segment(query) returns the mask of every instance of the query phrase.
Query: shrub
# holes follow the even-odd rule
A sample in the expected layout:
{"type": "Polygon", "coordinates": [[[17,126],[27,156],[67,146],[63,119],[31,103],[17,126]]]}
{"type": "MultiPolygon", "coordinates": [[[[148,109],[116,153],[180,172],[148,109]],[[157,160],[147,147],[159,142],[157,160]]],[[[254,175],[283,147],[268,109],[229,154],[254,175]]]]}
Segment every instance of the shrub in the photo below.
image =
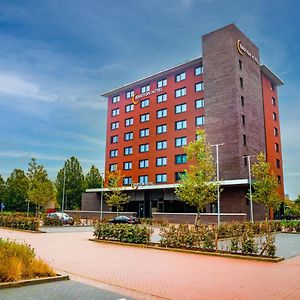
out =
{"type": "Polygon", "coordinates": [[[12,214],[4,215],[0,214],[0,226],[6,227],[10,227],[14,228],[28,230],[37,231],[39,230],[40,222],[39,218],[21,216],[17,213],[18,214],[12,214]]]}
{"type": "Polygon", "coordinates": [[[256,254],[258,250],[258,247],[253,236],[253,232],[249,231],[246,231],[243,235],[241,239],[241,252],[244,254],[256,254]]]}
{"type": "Polygon", "coordinates": [[[161,219],[145,218],[141,218],[141,223],[143,224],[155,226],[167,226],[169,225],[169,221],[166,219],[165,218],[161,219]]]}

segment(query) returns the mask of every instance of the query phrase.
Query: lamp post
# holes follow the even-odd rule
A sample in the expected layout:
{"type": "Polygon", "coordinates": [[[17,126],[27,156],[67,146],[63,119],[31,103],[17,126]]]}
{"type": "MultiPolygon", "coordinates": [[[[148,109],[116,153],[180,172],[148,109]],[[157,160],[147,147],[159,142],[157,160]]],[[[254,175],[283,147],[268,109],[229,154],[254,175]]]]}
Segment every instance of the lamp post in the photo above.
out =
{"type": "Polygon", "coordinates": [[[250,219],[253,224],[253,209],[252,192],[252,186],[251,169],[251,157],[250,155],[246,155],[242,157],[247,158],[248,169],[248,173],[249,189],[250,206],[250,219]]]}
{"type": "Polygon", "coordinates": [[[102,222],[103,218],[103,195],[104,179],[104,172],[100,173],[100,174],[102,178],[101,183],[101,192],[100,207],[100,219],[102,222]]]}
{"type": "Polygon", "coordinates": [[[219,144],[215,144],[210,146],[215,147],[216,147],[216,153],[217,169],[217,180],[218,184],[217,195],[217,211],[218,227],[220,223],[220,194],[219,177],[219,146],[221,146],[225,144],[223,143],[219,144]]]}
{"type": "Polygon", "coordinates": [[[64,205],[65,191],[65,180],[66,180],[65,176],[66,178],[65,169],[64,167],[64,173],[63,186],[63,190],[62,205],[62,213],[64,213],[64,205]]]}

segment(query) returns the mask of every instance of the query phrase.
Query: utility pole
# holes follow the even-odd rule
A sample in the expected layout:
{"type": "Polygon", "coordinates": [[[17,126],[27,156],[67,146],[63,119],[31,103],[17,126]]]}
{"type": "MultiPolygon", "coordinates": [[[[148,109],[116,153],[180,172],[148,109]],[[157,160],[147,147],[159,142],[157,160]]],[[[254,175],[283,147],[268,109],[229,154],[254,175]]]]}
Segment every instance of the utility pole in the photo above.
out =
{"type": "Polygon", "coordinates": [[[62,213],[64,213],[64,205],[65,191],[65,182],[66,178],[64,177],[66,177],[65,170],[65,166],[64,169],[64,173],[63,186],[63,190],[62,205],[62,213]]]}
{"type": "Polygon", "coordinates": [[[252,224],[254,222],[253,217],[253,209],[252,192],[252,186],[251,169],[251,156],[249,155],[245,155],[244,158],[247,158],[248,170],[248,174],[249,190],[250,206],[250,220],[252,224]]]}
{"type": "Polygon", "coordinates": [[[103,219],[103,196],[104,180],[104,173],[105,172],[101,173],[100,174],[102,178],[101,185],[101,193],[100,208],[100,221],[104,220],[103,219]]]}

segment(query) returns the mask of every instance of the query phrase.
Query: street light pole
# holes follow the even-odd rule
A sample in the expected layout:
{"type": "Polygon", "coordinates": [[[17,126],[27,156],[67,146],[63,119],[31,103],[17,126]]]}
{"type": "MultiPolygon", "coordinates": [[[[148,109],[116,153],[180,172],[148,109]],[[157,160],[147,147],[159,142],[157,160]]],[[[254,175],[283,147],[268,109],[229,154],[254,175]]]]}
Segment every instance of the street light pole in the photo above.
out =
{"type": "Polygon", "coordinates": [[[104,179],[104,173],[100,173],[102,178],[101,190],[101,194],[100,207],[100,219],[102,222],[103,218],[103,195],[104,179]]]}
{"type": "Polygon", "coordinates": [[[64,173],[63,186],[63,190],[62,205],[62,213],[64,213],[64,205],[65,191],[65,178],[66,180],[65,176],[66,178],[65,169],[64,167],[64,173]]]}
{"type": "Polygon", "coordinates": [[[253,209],[252,192],[252,186],[251,169],[251,156],[249,155],[245,155],[247,156],[243,156],[247,158],[248,168],[248,173],[249,189],[250,206],[250,219],[253,224],[254,219],[253,221],[253,209]]]}
{"type": "Polygon", "coordinates": [[[220,218],[220,190],[219,179],[220,181],[219,174],[219,146],[225,145],[222,143],[220,144],[211,145],[211,146],[216,147],[216,153],[217,169],[217,182],[218,186],[217,193],[217,207],[218,211],[217,211],[218,227],[221,221],[220,218]]]}

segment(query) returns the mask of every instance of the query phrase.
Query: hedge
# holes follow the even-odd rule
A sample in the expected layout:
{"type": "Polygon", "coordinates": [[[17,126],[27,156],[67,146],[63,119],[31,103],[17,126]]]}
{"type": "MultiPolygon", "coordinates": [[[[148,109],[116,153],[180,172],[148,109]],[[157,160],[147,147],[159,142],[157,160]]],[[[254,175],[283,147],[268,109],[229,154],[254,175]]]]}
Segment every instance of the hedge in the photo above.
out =
{"type": "Polygon", "coordinates": [[[39,218],[33,217],[28,217],[11,214],[12,215],[4,215],[0,214],[0,226],[14,228],[21,229],[25,230],[38,231],[40,226],[40,222],[39,218]]]}

